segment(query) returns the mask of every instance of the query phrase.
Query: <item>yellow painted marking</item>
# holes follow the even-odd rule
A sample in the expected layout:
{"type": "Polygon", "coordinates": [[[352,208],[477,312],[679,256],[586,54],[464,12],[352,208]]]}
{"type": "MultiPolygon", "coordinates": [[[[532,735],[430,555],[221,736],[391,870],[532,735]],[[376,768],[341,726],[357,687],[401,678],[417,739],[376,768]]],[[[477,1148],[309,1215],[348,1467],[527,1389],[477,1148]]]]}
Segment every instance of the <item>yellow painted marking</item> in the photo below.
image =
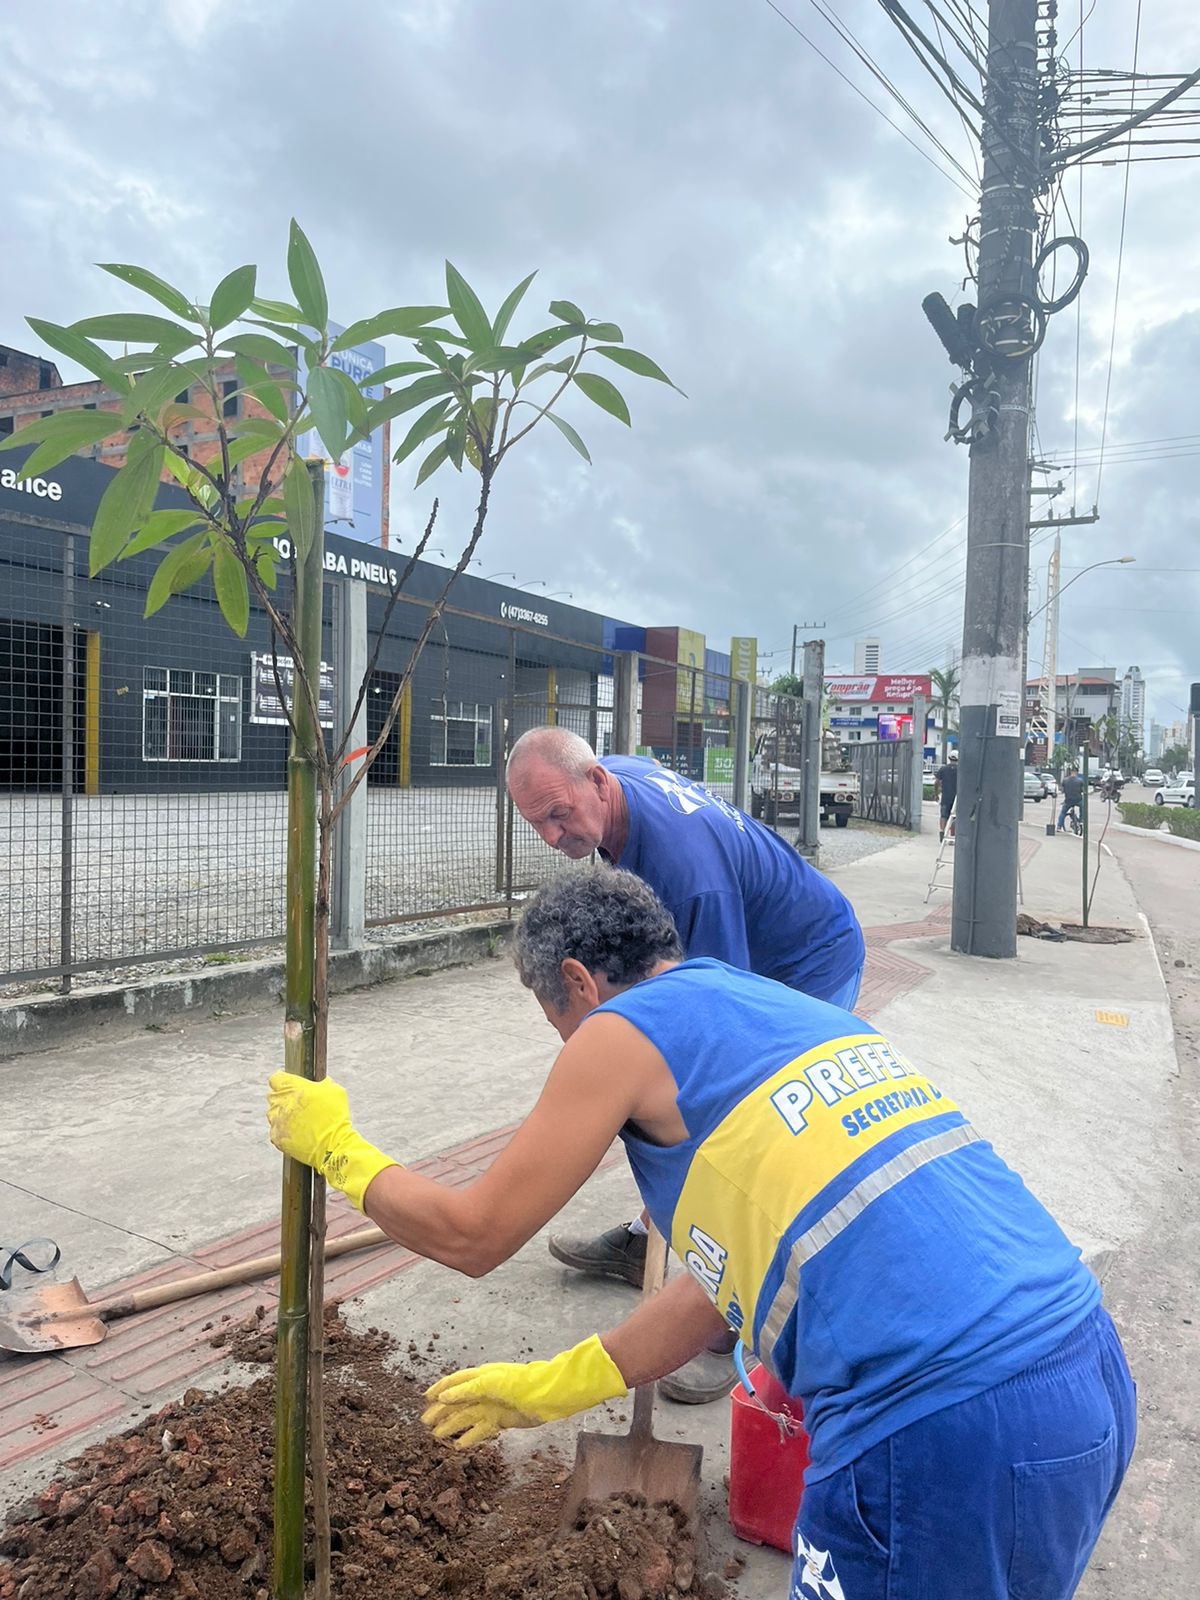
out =
{"type": "Polygon", "coordinates": [[[1097,1010],[1095,1013],[1096,1019],[1099,1023],[1120,1027],[1127,1027],[1129,1023],[1128,1016],[1123,1013],[1112,1011],[1097,1010]]]}

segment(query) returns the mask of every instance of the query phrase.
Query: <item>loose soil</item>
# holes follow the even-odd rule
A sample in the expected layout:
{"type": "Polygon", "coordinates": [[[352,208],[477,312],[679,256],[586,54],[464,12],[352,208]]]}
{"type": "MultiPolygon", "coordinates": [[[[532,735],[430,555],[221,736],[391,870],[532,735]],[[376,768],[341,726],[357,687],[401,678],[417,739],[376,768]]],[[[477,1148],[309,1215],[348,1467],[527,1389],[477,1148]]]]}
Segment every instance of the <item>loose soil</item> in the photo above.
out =
{"type": "MultiPolygon", "coordinates": [[[[677,1510],[624,1495],[583,1507],[571,1533],[557,1532],[567,1467],[537,1454],[518,1479],[493,1445],[462,1454],[436,1442],[419,1424],[424,1383],[396,1368],[392,1340],[375,1330],[353,1334],[334,1313],[327,1321],[327,1424],[335,1600],[417,1600],[448,1595],[464,1600],[679,1600],[684,1594],[714,1600],[725,1591],[718,1580],[697,1572],[697,1550],[677,1510]]],[[[192,1389],[132,1430],[91,1447],[67,1464],[69,1474],[11,1511],[0,1536],[0,1600],[268,1600],[272,1518],[273,1374],[249,1385],[211,1394],[192,1389]]],[[[219,1328],[212,1340],[243,1360],[271,1361],[274,1338],[253,1318],[236,1329],[219,1328]]]]}

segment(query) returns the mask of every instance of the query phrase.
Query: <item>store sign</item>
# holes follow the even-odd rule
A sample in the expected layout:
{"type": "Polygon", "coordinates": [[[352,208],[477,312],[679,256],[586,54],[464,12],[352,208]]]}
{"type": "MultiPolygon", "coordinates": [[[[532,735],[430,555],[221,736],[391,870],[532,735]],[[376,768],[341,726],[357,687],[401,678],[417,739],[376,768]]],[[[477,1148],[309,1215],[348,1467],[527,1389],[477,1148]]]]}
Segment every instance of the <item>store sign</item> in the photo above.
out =
{"type": "Polygon", "coordinates": [[[852,677],[825,677],[825,694],[828,699],[837,701],[882,702],[909,702],[919,695],[930,698],[932,690],[930,675],[868,675],[852,677]]]}
{"type": "Polygon", "coordinates": [[[0,487],[55,501],[60,501],[63,493],[62,486],[58,481],[37,476],[18,481],[19,469],[7,468],[0,470],[0,487]]]}
{"type": "Polygon", "coordinates": [[[835,728],[851,728],[874,727],[877,721],[876,717],[842,717],[830,716],[829,725],[835,728]]]}
{"type": "MultiPolygon", "coordinates": [[[[326,521],[343,522],[345,535],[365,543],[378,544],[382,538],[382,509],[387,467],[383,445],[384,432],[381,426],[367,440],[354,443],[341,463],[333,463],[315,428],[297,438],[297,452],[303,457],[325,460],[326,521]]],[[[346,372],[359,386],[371,373],[383,367],[387,359],[384,345],[368,340],[361,345],[330,355],[327,365],[346,372]]],[[[383,399],[383,385],[372,385],[362,390],[369,400],[383,399]]],[[[300,347],[298,381],[305,386],[307,379],[305,351],[300,347]]],[[[345,331],[341,325],[331,322],[328,326],[336,337],[345,331]]]]}
{"type": "Polygon", "coordinates": [[[732,785],[734,781],[734,764],[735,754],[733,750],[727,747],[707,747],[704,752],[704,784],[709,785],[732,785]]]}
{"type": "MultiPolygon", "coordinates": [[[[273,657],[270,652],[261,653],[251,652],[251,687],[250,722],[258,724],[287,726],[287,715],[278,695],[281,686],[289,708],[292,703],[294,671],[294,660],[289,656],[273,657]]],[[[332,666],[322,661],[320,671],[319,716],[322,726],[332,729],[334,722],[334,687],[332,666]]]]}
{"type": "MultiPolygon", "coordinates": [[[[400,575],[398,567],[356,557],[348,557],[344,554],[327,548],[324,552],[324,569],[329,573],[391,588],[398,584],[400,575]]],[[[293,553],[291,540],[285,536],[278,536],[271,541],[285,561],[290,561],[293,553]]]]}
{"type": "Polygon", "coordinates": [[[546,613],[515,605],[502,601],[499,606],[499,615],[503,620],[522,623],[528,623],[543,627],[549,627],[550,618],[546,613]]]}
{"type": "Polygon", "coordinates": [[[757,681],[757,637],[733,637],[731,641],[731,677],[753,684],[757,681]]]}
{"type": "Polygon", "coordinates": [[[677,661],[681,669],[676,674],[676,714],[683,716],[703,715],[704,698],[705,634],[681,627],[677,631],[677,661]]]}

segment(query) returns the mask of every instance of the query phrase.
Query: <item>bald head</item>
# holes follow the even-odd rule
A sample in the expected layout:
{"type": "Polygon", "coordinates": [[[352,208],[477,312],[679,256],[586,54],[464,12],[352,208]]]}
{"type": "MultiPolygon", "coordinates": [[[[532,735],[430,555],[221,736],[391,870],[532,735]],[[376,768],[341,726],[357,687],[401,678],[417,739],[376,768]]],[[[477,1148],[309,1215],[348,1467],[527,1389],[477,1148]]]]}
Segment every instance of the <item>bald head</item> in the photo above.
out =
{"type": "Polygon", "coordinates": [[[526,762],[537,762],[575,779],[583,779],[596,763],[595,753],[582,737],[564,728],[556,727],[543,727],[529,730],[516,741],[509,756],[507,767],[510,791],[512,787],[513,776],[526,762]]]}
{"type": "Polygon", "coordinates": [[[610,837],[615,805],[621,803],[619,783],[598,761],[588,742],[565,728],[545,727],[529,730],[515,742],[507,763],[507,785],[515,806],[545,842],[573,859],[584,859],[610,837]]]}

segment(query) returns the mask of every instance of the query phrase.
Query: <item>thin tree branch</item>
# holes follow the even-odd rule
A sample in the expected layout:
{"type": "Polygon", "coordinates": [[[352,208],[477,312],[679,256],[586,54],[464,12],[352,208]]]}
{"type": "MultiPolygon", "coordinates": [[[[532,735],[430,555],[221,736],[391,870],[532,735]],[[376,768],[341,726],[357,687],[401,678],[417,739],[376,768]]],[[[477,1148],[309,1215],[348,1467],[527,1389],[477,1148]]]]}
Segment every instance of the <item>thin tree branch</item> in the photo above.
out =
{"type": "MultiPolygon", "coordinates": [[[[509,449],[527,435],[557,402],[565,392],[589,347],[584,334],[582,344],[560,386],[529,424],[504,443],[495,460],[497,466],[509,449]]],[[[535,405],[534,401],[525,403],[535,405]]]]}

